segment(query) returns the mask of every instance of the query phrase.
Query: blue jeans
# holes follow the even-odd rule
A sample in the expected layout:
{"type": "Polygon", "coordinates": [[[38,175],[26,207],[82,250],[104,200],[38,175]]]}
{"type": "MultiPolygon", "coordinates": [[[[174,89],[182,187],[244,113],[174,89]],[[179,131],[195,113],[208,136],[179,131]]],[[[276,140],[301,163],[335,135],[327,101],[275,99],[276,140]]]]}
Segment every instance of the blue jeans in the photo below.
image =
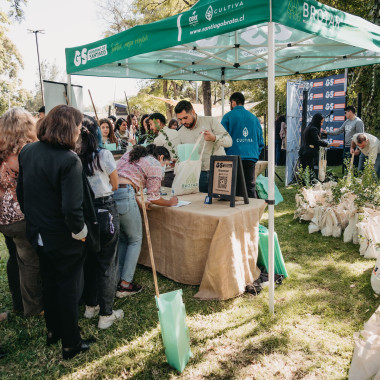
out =
{"type": "Polygon", "coordinates": [[[359,160],[358,169],[359,171],[363,171],[364,167],[365,160],[368,159],[368,156],[366,156],[361,152],[359,156],[359,160]]]}
{"type": "Polygon", "coordinates": [[[380,152],[377,156],[374,166],[374,169],[376,173],[378,178],[380,179],[380,152]]]}
{"type": "Polygon", "coordinates": [[[118,252],[119,256],[120,279],[127,282],[132,282],[140,253],[142,241],[142,226],[141,215],[135,197],[135,191],[131,185],[129,185],[125,188],[119,188],[114,194],[114,199],[116,203],[119,214],[120,222],[120,235],[118,252]]]}

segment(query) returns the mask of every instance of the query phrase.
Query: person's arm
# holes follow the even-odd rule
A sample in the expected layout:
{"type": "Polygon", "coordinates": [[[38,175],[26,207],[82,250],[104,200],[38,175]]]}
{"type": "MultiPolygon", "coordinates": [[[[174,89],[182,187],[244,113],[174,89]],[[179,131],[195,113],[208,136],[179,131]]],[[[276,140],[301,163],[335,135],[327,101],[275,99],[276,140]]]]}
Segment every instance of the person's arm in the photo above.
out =
{"type": "Polygon", "coordinates": [[[20,206],[21,211],[24,213],[25,213],[24,208],[24,197],[23,178],[23,173],[22,166],[20,162],[20,159],[21,153],[20,153],[18,158],[19,162],[19,171],[17,181],[16,193],[18,202],[20,206]]]}
{"type": "Polygon", "coordinates": [[[222,119],[221,122],[222,126],[225,128],[228,133],[230,133],[230,130],[229,119],[227,115],[228,114],[225,114],[222,119]]]}
{"type": "Polygon", "coordinates": [[[355,127],[356,133],[364,133],[364,124],[362,120],[358,119],[356,122],[355,127]]]}
{"type": "Polygon", "coordinates": [[[78,157],[73,155],[73,156],[66,160],[65,165],[62,169],[61,182],[61,189],[62,199],[61,210],[64,217],[65,223],[71,232],[74,239],[81,240],[87,236],[87,228],[84,221],[83,208],[83,193],[82,170],[82,166],[78,157]]]}
{"type": "Polygon", "coordinates": [[[170,206],[174,206],[178,204],[178,198],[175,196],[167,200],[161,197],[160,198],[156,200],[152,200],[150,201],[151,203],[156,205],[170,207],[170,206]]]}
{"type": "Polygon", "coordinates": [[[116,163],[112,153],[110,151],[102,149],[100,155],[100,161],[102,169],[105,170],[109,177],[112,188],[112,192],[113,191],[117,190],[118,186],[118,174],[116,168],[116,163]]]}
{"type": "Polygon", "coordinates": [[[325,141],[321,140],[319,136],[319,133],[316,127],[312,127],[311,129],[310,127],[310,133],[311,137],[312,145],[317,146],[328,147],[329,144],[325,141]]]}
{"type": "Polygon", "coordinates": [[[350,153],[351,155],[355,153],[356,147],[356,142],[355,144],[354,139],[352,139],[351,142],[350,153]]]}
{"type": "Polygon", "coordinates": [[[329,132],[325,130],[321,130],[321,132],[326,134],[329,135],[339,135],[344,133],[345,127],[345,123],[343,123],[343,125],[338,129],[334,131],[331,131],[329,132]]]}
{"type": "Polygon", "coordinates": [[[116,169],[109,175],[111,185],[112,187],[112,191],[116,191],[118,188],[118,173],[116,169]]]}
{"type": "Polygon", "coordinates": [[[204,133],[204,138],[207,142],[208,141],[216,142],[218,148],[219,146],[227,148],[232,146],[232,139],[230,135],[223,126],[223,125],[216,120],[213,119],[212,122],[211,127],[211,131],[207,129],[204,133]]]}

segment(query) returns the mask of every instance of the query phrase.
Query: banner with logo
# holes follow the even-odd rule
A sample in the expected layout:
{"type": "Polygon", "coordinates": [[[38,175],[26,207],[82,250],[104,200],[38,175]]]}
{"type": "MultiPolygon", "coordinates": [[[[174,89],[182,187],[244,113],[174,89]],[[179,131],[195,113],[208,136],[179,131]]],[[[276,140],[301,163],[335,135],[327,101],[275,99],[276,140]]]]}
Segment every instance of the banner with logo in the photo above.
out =
{"type": "MultiPolygon", "coordinates": [[[[294,181],[301,138],[302,110],[303,102],[303,92],[307,90],[307,124],[309,124],[312,118],[316,113],[320,113],[324,116],[325,120],[322,128],[328,131],[333,131],[340,128],[345,120],[344,112],[345,104],[345,76],[343,74],[299,82],[291,81],[287,81],[287,141],[286,164],[286,186],[294,181]]],[[[328,136],[325,140],[329,142],[340,142],[340,147],[331,147],[328,149],[342,149],[344,145],[344,134],[334,136],[328,136]]]]}
{"type": "MultiPolygon", "coordinates": [[[[219,80],[243,80],[267,77],[267,67],[268,23],[270,19],[269,0],[201,0],[186,12],[146,25],[140,25],[104,39],[84,45],[66,49],[66,73],[97,76],[221,81],[219,80]]],[[[312,0],[272,0],[272,13],[275,24],[275,47],[276,76],[329,70],[380,63],[380,27],[360,18],[327,6],[312,0]]]]}
{"type": "MultiPolygon", "coordinates": [[[[344,107],[345,109],[345,79],[344,74],[332,76],[306,81],[305,82],[309,84],[308,96],[307,125],[316,113],[320,113],[324,116],[325,120],[324,124],[322,128],[329,132],[340,128],[345,120],[344,107]]],[[[340,147],[332,147],[329,149],[342,149],[344,145],[344,135],[342,134],[335,136],[330,136],[326,139],[329,143],[336,142],[340,143],[340,147]]]]}

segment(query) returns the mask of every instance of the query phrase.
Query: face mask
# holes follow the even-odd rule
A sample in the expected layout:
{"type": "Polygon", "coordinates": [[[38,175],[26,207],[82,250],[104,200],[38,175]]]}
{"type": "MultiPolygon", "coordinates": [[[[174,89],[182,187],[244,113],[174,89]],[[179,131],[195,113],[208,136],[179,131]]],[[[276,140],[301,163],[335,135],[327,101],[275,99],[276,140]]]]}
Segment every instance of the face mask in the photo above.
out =
{"type": "Polygon", "coordinates": [[[166,176],[165,175],[166,167],[166,163],[163,167],[162,165],[162,177],[166,176]]]}

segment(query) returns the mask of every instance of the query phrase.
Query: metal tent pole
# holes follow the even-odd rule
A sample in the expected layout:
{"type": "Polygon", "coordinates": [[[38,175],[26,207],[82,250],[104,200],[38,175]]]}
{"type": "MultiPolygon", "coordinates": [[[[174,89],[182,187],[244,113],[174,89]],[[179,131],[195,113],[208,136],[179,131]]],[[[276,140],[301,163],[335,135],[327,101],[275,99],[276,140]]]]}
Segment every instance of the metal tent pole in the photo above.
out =
{"type": "Polygon", "coordinates": [[[272,20],[272,2],[270,2],[270,21],[268,25],[268,186],[268,235],[268,262],[269,284],[269,311],[274,315],[274,184],[275,162],[274,164],[275,151],[274,147],[275,135],[274,127],[275,123],[275,76],[274,53],[274,24],[272,20]]]}
{"type": "Polygon", "coordinates": [[[72,101],[71,86],[71,76],[69,73],[67,76],[67,88],[69,104],[67,105],[71,106],[72,105],[72,101]]]}
{"type": "Polygon", "coordinates": [[[223,66],[221,69],[221,79],[222,91],[221,95],[222,101],[221,103],[222,107],[222,116],[224,116],[225,112],[225,69],[223,66]]]}

